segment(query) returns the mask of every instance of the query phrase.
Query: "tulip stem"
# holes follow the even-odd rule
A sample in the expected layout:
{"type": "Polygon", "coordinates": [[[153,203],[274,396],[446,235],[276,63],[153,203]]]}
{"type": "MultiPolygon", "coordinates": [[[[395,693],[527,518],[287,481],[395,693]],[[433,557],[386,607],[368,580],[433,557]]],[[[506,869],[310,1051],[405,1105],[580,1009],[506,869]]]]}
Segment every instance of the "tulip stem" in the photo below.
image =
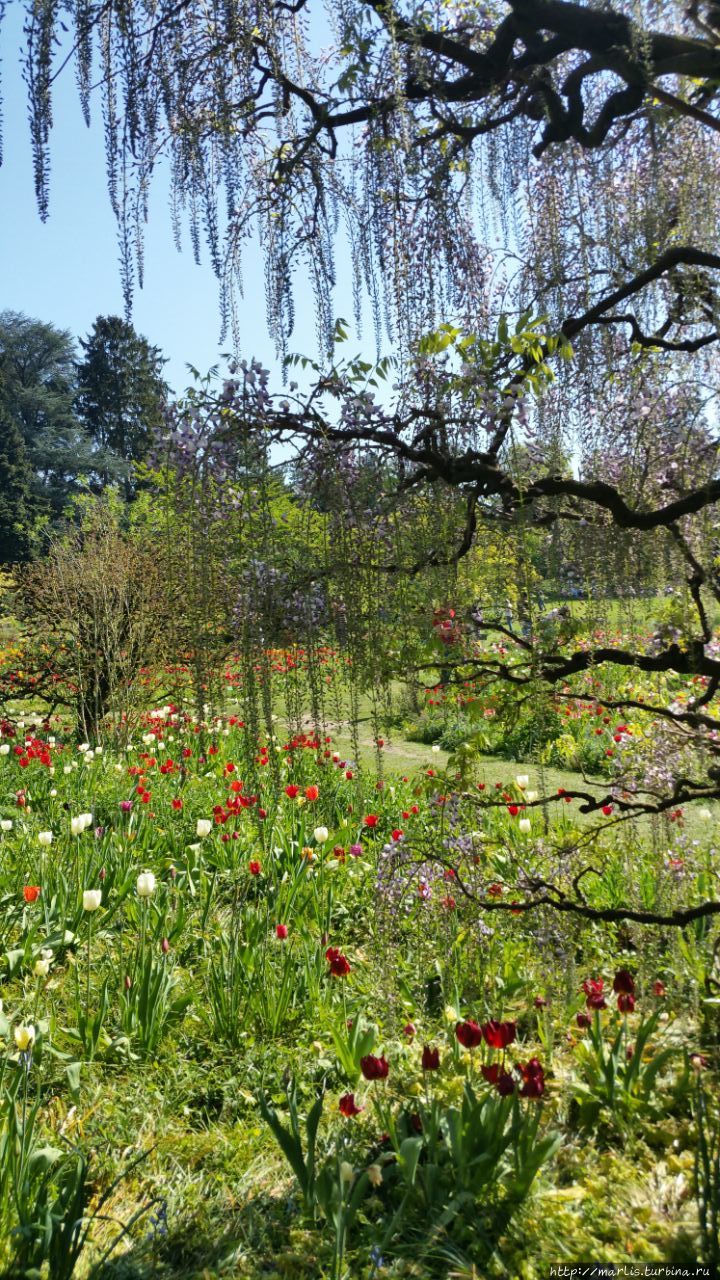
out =
{"type": "MultiPolygon", "coordinates": [[[[86,1033],[89,1024],[90,1012],[91,976],[91,954],[92,932],[93,915],[90,912],[88,920],[87,959],[86,992],[86,1024],[86,1033]]],[[[90,1055],[92,1057],[94,1047],[91,1040],[90,1055]]]]}

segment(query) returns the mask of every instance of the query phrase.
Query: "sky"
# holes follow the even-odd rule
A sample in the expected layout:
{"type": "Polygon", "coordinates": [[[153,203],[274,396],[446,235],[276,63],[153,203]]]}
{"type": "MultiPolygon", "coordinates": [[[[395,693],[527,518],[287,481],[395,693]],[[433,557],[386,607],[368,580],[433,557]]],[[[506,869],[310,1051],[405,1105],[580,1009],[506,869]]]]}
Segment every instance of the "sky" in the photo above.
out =
{"type": "MultiPolygon", "coordinates": [[[[124,315],[115,219],[107,195],[103,130],[99,99],[95,96],[91,130],[83,122],[72,66],[67,68],[55,83],[54,122],[51,141],[50,215],[43,225],[35,201],[26,91],[21,75],[22,5],[11,2],[0,30],[4,159],[0,172],[0,309],[20,312],[68,330],[76,337],[86,337],[97,315],[124,315]]],[[[188,363],[205,373],[232,346],[229,337],[221,344],[217,281],[210,266],[194,264],[188,238],[183,253],[177,253],[171,233],[167,182],[160,180],[153,187],[146,237],[144,288],[135,292],[132,317],[135,328],[166,355],[165,377],[177,393],[189,385],[188,363]]],[[[245,296],[238,306],[243,357],[256,357],[273,370],[280,368],[265,322],[264,270],[261,254],[250,247],[245,263],[245,296]]],[[[298,314],[290,349],[308,355],[317,356],[312,297],[298,293],[298,314]]],[[[337,314],[352,315],[350,300],[340,298],[337,314]]]]}

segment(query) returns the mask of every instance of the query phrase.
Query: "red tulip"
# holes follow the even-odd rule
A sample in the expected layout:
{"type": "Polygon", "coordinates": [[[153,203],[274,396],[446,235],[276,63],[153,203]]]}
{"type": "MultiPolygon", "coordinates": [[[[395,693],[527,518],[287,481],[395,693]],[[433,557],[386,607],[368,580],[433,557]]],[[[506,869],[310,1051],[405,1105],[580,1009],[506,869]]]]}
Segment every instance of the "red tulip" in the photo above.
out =
{"type": "Polygon", "coordinates": [[[351,971],[351,967],[346,957],[340,952],[339,948],[331,947],[326,950],[326,958],[329,964],[331,975],[339,977],[347,976],[351,971]]]}
{"type": "Polygon", "coordinates": [[[634,995],[635,991],[635,984],[632,976],[627,969],[621,969],[616,974],[613,983],[613,991],[617,994],[623,994],[634,995]]]}
{"type": "Polygon", "coordinates": [[[421,1060],[421,1064],[423,1071],[431,1071],[438,1070],[440,1066],[439,1048],[435,1047],[424,1046],[421,1060]]]}
{"type": "Polygon", "coordinates": [[[483,1033],[479,1024],[473,1020],[467,1020],[456,1025],[456,1035],[458,1042],[466,1048],[471,1049],[478,1046],[482,1043],[483,1033]]]}
{"type": "Polygon", "coordinates": [[[375,828],[378,822],[378,818],[375,814],[371,814],[364,817],[363,822],[366,827],[371,828],[375,828]]]}
{"type": "Polygon", "coordinates": [[[261,871],[261,865],[259,861],[255,860],[251,860],[248,864],[248,870],[252,876],[256,876],[260,875],[261,871]]]}
{"type": "Polygon", "coordinates": [[[389,1063],[385,1057],[368,1054],[361,1058],[360,1065],[363,1076],[369,1081],[387,1078],[389,1071],[389,1063]]]}
{"type": "Polygon", "coordinates": [[[607,1007],[604,995],[604,983],[603,979],[594,979],[590,978],[583,981],[582,988],[587,998],[586,1003],[588,1008],[599,1010],[605,1009],[607,1007]]]}
{"type": "Polygon", "coordinates": [[[356,1106],[355,1098],[353,1093],[345,1093],[339,1100],[339,1110],[341,1114],[347,1118],[351,1118],[359,1114],[365,1108],[356,1106]]]}
{"type": "Polygon", "coordinates": [[[516,1023],[511,1021],[501,1022],[491,1020],[481,1027],[482,1035],[489,1047],[503,1050],[515,1040],[516,1032],[516,1023]]]}
{"type": "Polygon", "coordinates": [[[278,939],[283,940],[287,939],[288,935],[288,927],[284,924],[277,924],[276,927],[276,935],[278,939]]]}
{"type": "Polygon", "coordinates": [[[518,1069],[524,1082],[520,1090],[521,1096],[532,1098],[541,1098],[545,1090],[544,1071],[537,1057],[530,1059],[524,1066],[518,1063],[518,1069]]]}
{"type": "Polygon", "coordinates": [[[499,1076],[496,1086],[497,1092],[502,1096],[509,1096],[515,1091],[515,1081],[510,1073],[502,1071],[499,1076]]]}
{"type": "Polygon", "coordinates": [[[577,1026],[581,1029],[586,1029],[592,1025],[592,1021],[589,1015],[585,1012],[580,1011],[576,1016],[576,1020],[577,1026]]]}
{"type": "Polygon", "coordinates": [[[633,1012],[635,1005],[635,996],[629,993],[621,993],[618,995],[617,1006],[619,1011],[625,1014],[633,1012]]]}
{"type": "Polygon", "coordinates": [[[38,898],[40,896],[41,890],[40,886],[25,885],[23,889],[23,895],[26,903],[34,903],[38,898]]]}
{"type": "Polygon", "coordinates": [[[319,796],[319,788],[315,785],[310,785],[305,790],[305,797],[310,802],[316,801],[319,796]]]}
{"type": "Polygon", "coordinates": [[[656,980],[653,985],[653,993],[656,997],[661,998],[666,997],[666,989],[664,984],[661,980],[656,980]]]}
{"type": "Polygon", "coordinates": [[[288,784],[285,788],[285,793],[290,799],[294,799],[298,795],[299,791],[299,786],[292,784],[288,784]]]}

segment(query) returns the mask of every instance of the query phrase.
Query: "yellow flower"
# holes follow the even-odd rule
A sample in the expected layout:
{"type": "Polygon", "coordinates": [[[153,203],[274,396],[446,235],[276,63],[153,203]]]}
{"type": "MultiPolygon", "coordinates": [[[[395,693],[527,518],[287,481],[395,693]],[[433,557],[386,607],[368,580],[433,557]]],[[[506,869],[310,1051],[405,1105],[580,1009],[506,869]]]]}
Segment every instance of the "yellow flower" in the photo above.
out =
{"type": "Polygon", "coordinates": [[[26,1052],[33,1045],[35,1038],[35,1028],[31,1025],[19,1025],[14,1030],[14,1037],[17,1048],[21,1052],[26,1052]]]}

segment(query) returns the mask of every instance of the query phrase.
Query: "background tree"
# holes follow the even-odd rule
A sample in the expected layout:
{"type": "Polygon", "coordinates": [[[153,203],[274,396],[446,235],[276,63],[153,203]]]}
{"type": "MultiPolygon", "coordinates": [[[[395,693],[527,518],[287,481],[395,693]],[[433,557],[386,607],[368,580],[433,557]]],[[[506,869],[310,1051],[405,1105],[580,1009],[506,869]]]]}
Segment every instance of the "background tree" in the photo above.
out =
{"type": "Polygon", "coordinates": [[[0,400],[0,564],[13,564],[25,561],[31,557],[32,545],[31,529],[33,516],[32,488],[33,476],[28,460],[22,436],[0,400]]]}
{"type": "MultiPolygon", "coordinates": [[[[153,435],[162,424],[163,405],[169,389],[162,376],[163,358],[158,348],[151,346],[145,338],[137,334],[132,324],[116,316],[99,316],[95,321],[88,338],[79,342],[85,354],[77,369],[78,389],[76,403],[77,411],[96,448],[119,461],[112,469],[112,478],[121,478],[128,500],[133,496],[135,485],[132,475],[132,464],[146,459],[153,435]]],[[[107,469],[100,471],[101,480],[106,483],[111,477],[107,469]]]]}
{"type": "Polygon", "coordinates": [[[74,407],[76,388],[76,351],[74,341],[68,332],[17,313],[3,312],[0,317],[0,397],[5,413],[21,434],[33,476],[33,493],[41,510],[53,518],[60,516],[70,494],[76,490],[79,476],[93,473],[94,465],[92,442],[77,418],[74,407]]]}

